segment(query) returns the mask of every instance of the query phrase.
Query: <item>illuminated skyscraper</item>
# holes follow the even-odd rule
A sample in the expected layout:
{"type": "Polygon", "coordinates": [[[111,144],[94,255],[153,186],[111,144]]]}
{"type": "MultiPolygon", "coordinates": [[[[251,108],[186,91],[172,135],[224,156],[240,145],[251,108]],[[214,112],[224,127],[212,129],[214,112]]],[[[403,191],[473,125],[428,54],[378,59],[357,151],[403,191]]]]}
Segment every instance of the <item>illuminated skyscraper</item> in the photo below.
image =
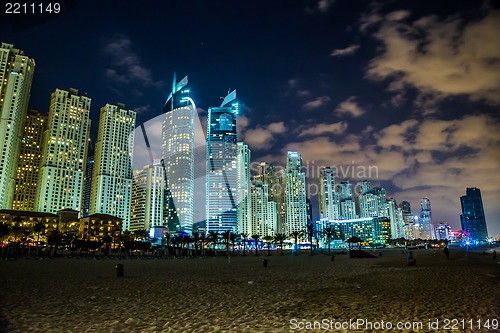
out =
{"type": "Polygon", "coordinates": [[[358,198],[359,202],[360,210],[360,218],[373,217],[378,217],[379,215],[378,203],[379,203],[378,197],[376,194],[372,193],[372,189],[371,184],[368,180],[363,180],[359,185],[360,193],[358,198]]]}
{"type": "Polygon", "coordinates": [[[41,114],[36,110],[29,110],[25,120],[19,159],[19,163],[17,169],[17,175],[12,209],[17,210],[33,211],[40,166],[41,161],[43,134],[46,128],[47,120],[47,116],[41,114]]]}
{"type": "Polygon", "coordinates": [[[236,118],[238,114],[238,103],[236,99],[236,91],[233,91],[224,99],[220,107],[212,107],[208,109],[207,128],[206,189],[206,228],[207,232],[211,231],[222,232],[230,230],[234,232],[238,232],[237,199],[237,182],[238,178],[237,161],[238,150],[237,143],[237,135],[236,118]]]}
{"type": "Polygon", "coordinates": [[[352,184],[347,180],[341,182],[340,187],[340,191],[339,196],[340,194],[341,219],[348,220],[357,218],[356,212],[356,208],[355,203],[352,198],[352,184]]]}
{"type": "Polygon", "coordinates": [[[162,128],[162,165],[165,170],[167,181],[167,187],[165,203],[165,212],[167,221],[177,221],[176,231],[180,231],[191,233],[193,224],[194,169],[194,119],[196,112],[196,107],[193,101],[189,96],[188,77],[184,77],[180,82],[176,83],[176,77],[174,73],[172,91],[168,97],[164,108],[165,116],[162,128]]]}
{"type": "Polygon", "coordinates": [[[405,238],[410,239],[414,239],[418,237],[416,237],[415,228],[415,218],[411,211],[411,205],[409,201],[402,201],[399,206],[402,210],[403,220],[405,224],[405,238]]]}
{"type": "Polygon", "coordinates": [[[52,93],[47,125],[43,141],[42,159],[36,197],[35,211],[55,213],[60,210],[68,208],[81,211],[88,142],[90,127],[90,122],[89,118],[91,99],[79,94],[78,90],[72,88],[68,90],[57,89],[52,93]]]}
{"type": "Polygon", "coordinates": [[[249,231],[249,236],[257,234],[263,237],[275,235],[277,227],[276,203],[270,200],[269,193],[269,185],[260,180],[256,180],[254,185],[251,186],[251,228],[249,231]]]}
{"type": "Polygon", "coordinates": [[[89,140],[89,150],[87,158],[85,175],[84,184],[84,194],[83,198],[82,217],[88,217],[90,209],[90,205],[92,186],[92,176],[94,165],[94,154],[95,152],[92,146],[91,140],[89,140]]]}
{"type": "Polygon", "coordinates": [[[485,241],[488,239],[488,235],[484,211],[480,189],[474,187],[474,188],[466,188],[466,195],[460,198],[462,211],[460,218],[461,219],[462,229],[470,233],[469,237],[474,240],[485,241]]]}
{"type": "Polygon", "coordinates": [[[250,233],[252,217],[250,189],[251,188],[250,173],[250,166],[251,152],[248,146],[242,142],[238,142],[237,145],[238,149],[237,166],[237,198],[238,220],[238,233],[243,233],[248,234],[250,233]]]}
{"type": "Polygon", "coordinates": [[[292,151],[288,151],[287,156],[287,160],[285,176],[285,195],[286,217],[286,233],[289,234],[292,232],[306,230],[307,226],[307,209],[305,173],[302,168],[302,161],[301,156],[298,152],[292,151]]]}
{"type": "Polygon", "coordinates": [[[402,209],[397,206],[396,201],[392,198],[387,198],[387,212],[386,217],[389,217],[390,221],[391,237],[393,239],[401,238],[405,238],[406,233],[405,230],[405,225],[403,220],[403,216],[402,209]]]}
{"type": "Polygon", "coordinates": [[[431,206],[429,198],[421,198],[421,210],[419,222],[420,226],[421,238],[424,239],[435,239],[435,233],[434,228],[432,223],[431,206]]]}
{"type": "Polygon", "coordinates": [[[326,167],[321,169],[320,174],[320,189],[319,193],[320,213],[320,219],[336,220],[340,219],[340,206],[339,193],[336,192],[335,181],[335,176],[333,171],[330,167],[326,167]]]}
{"type": "Polygon", "coordinates": [[[286,213],[284,207],[284,191],[281,180],[282,180],[282,175],[277,174],[275,167],[271,163],[265,162],[261,162],[257,167],[257,175],[254,176],[254,180],[255,182],[259,180],[268,185],[269,193],[269,200],[270,200],[276,203],[276,215],[277,227],[276,232],[282,232],[285,228],[285,217],[286,213]]]}
{"type": "Polygon", "coordinates": [[[16,49],[10,44],[2,43],[0,49],[0,209],[11,209],[16,185],[17,168],[19,159],[23,129],[28,107],[31,86],[35,64],[34,60],[24,55],[23,51],[16,49]]]}
{"type": "Polygon", "coordinates": [[[134,177],[133,181],[131,205],[130,231],[141,230],[148,230],[152,227],[157,226],[165,226],[165,222],[163,218],[165,186],[163,168],[158,162],[157,164],[144,166],[144,169],[134,171],[134,177]]]}
{"type": "Polygon", "coordinates": [[[108,104],[101,108],[98,133],[94,158],[94,166],[92,176],[92,187],[89,214],[108,214],[122,219],[122,231],[130,229],[130,209],[132,186],[132,167],[133,145],[134,136],[132,135],[135,128],[136,118],[136,113],[126,108],[124,104],[118,103],[116,105],[108,104]]]}
{"type": "Polygon", "coordinates": [[[384,188],[380,187],[375,187],[373,188],[372,189],[372,193],[376,196],[378,212],[377,215],[379,217],[388,217],[387,214],[388,210],[387,209],[387,201],[386,192],[384,188]]]}

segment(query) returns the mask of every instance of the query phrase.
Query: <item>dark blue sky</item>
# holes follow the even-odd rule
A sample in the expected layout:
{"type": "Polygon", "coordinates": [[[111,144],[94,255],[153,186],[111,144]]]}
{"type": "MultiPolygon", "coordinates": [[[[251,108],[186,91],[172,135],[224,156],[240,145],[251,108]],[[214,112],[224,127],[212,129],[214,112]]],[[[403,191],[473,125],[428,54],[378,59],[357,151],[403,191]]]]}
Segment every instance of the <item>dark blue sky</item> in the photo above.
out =
{"type": "Polygon", "coordinates": [[[2,16],[0,40],[11,43],[36,60],[36,68],[31,97],[31,106],[47,113],[51,92],[56,88],[77,88],[92,98],[92,134],[96,136],[99,108],[107,103],[121,102],[138,111],[138,122],[144,122],[158,115],[169,92],[173,71],[180,77],[188,74],[193,98],[202,114],[210,106],[217,106],[229,88],[236,89],[243,108],[240,135],[252,148],[252,160],[267,160],[283,165],[287,149],[298,149],[310,165],[339,165],[378,166],[379,173],[370,177],[375,185],[383,185],[397,201],[410,200],[414,211],[419,212],[419,197],[428,196],[431,200],[435,222],[448,221],[455,229],[459,229],[460,197],[467,187],[481,187],[491,236],[500,234],[500,209],[495,205],[500,195],[499,152],[500,45],[500,13],[491,2],[469,1],[349,1],[343,0],[277,1],[73,1],[64,1],[66,12],[45,23],[33,26],[34,19],[28,15],[2,16]]]}

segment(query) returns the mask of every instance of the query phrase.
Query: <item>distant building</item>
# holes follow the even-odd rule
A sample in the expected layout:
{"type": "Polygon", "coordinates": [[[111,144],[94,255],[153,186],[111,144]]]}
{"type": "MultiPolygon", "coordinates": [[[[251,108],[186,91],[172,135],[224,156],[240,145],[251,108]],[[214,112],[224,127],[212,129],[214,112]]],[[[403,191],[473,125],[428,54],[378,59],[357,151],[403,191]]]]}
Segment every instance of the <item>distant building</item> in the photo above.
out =
{"type": "Polygon", "coordinates": [[[62,209],[70,208],[81,212],[89,133],[90,129],[90,122],[89,118],[91,99],[82,95],[74,88],[67,90],[57,89],[52,93],[46,130],[44,137],[41,168],[40,168],[35,205],[37,211],[54,213],[62,209]]]}
{"type": "Polygon", "coordinates": [[[289,234],[296,231],[302,231],[306,229],[307,225],[307,212],[306,191],[305,174],[302,168],[302,159],[300,153],[293,151],[289,151],[287,154],[287,160],[285,176],[285,196],[286,218],[286,233],[289,234]]]}
{"type": "Polygon", "coordinates": [[[284,187],[282,183],[283,177],[282,179],[283,174],[277,174],[275,167],[271,163],[265,162],[261,162],[257,167],[257,175],[254,176],[254,182],[259,180],[268,185],[269,191],[269,200],[276,202],[277,228],[276,232],[284,232],[285,228],[285,217],[286,213],[284,207],[285,207],[284,202],[285,197],[284,194],[284,187]]]}
{"type": "Polygon", "coordinates": [[[119,103],[115,104],[107,104],[101,108],[98,135],[94,157],[95,161],[92,176],[92,187],[89,214],[106,214],[122,218],[123,231],[130,229],[130,210],[132,186],[132,178],[133,134],[136,122],[136,113],[126,108],[124,104],[119,103]]]}
{"type": "Polygon", "coordinates": [[[238,155],[237,138],[237,127],[238,103],[236,99],[236,93],[234,90],[224,99],[220,107],[211,107],[208,109],[207,130],[206,186],[206,228],[207,232],[213,231],[218,232],[230,231],[234,232],[238,231],[237,199],[238,179],[237,159],[238,155]]]}
{"type": "Polygon", "coordinates": [[[452,238],[452,231],[450,226],[446,223],[440,223],[439,226],[436,227],[436,239],[439,240],[451,240],[452,238]]]}
{"type": "Polygon", "coordinates": [[[131,200],[131,204],[130,231],[143,230],[150,230],[151,227],[167,226],[163,217],[165,183],[162,165],[158,164],[144,166],[143,170],[135,170],[134,173],[131,200]]]}
{"type": "Polygon", "coordinates": [[[372,193],[372,189],[370,181],[364,180],[359,184],[360,192],[358,197],[360,210],[360,218],[373,217],[379,217],[379,195],[372,193]]]}
{"type": "Polygon", "coordinates": [[[344,241],[354,236],[358,237],[368,244],[379,245],[386,244],[391,237],[390,220],[385,217],[376,217],[374,218],[361,218],[345,220],[330,221],[330,224],[333,228],[335,236],[334,238],[344,241]]]}
{"type": "Polygon", "coordinates": [[[320,214],[320,218],[330,220],[336,220],[340,219],[340,206],[339,193],[336,192],[335,179],[335,175],[333,171],[330,167],[325,167],[320,170],[320,186],[318,200],[319,198],[320,214]]]}
{"type": "Polygon", "coordinates": [[[422,239],[430,240],[435,239],[435,231],[432,222],[431,206],[429,198],[421,198],[421,210],[419,222],[420,224],[421,235],[420,235],[422,239]]]}
{"type": "Polygon", "coordinates": [[[257,180],[254,185],[251,186],[251,228],[248,233],[249,237],[256,234],[260,235],[261,237],[274,236],[276,232],[277,226],[276,203],[270,200],[269,193],[269,185],[259,180],[257,180]]]}
{"type": "Polygon", "coordinates": [[[340,198],[341,215],[341,219],[348,220],[355,219],[358,217],[356,213],[356,206],[355,202],[352,197],[352,184],[347,180],[341,182],[340,187],[340,198]]]}
{"type": "Polygon", "coordinates": [[[252,217],[250,189],[251,189],[250,171],[251,151],[248,146],[242,142],[238,142],[237,145],[238,150],[237,157],[237,207],[238,229],[238,234],[249,234],[251,229],[252,217]]]}
{"type": "MultiPolygon", "coordinates": [[[[0,50],[0,209],[10,209],[12,206],[17,173],[23,129],[29,102],[30,92],[35,66],[34,60],[24,55],[24,51],[14,48],[13,44],[1,43],[0,50]]],[[[19,207],[18,203],[15,207],[19,207]]]]}
{"type": "MultiPolygon", "coordinates": [[[[94,149],[91,147],[89,147],[89,151],[88,153],[86,167],[84,183],[84,192],[82,208],[82,217],[85,217],[89,215],[90,205],[92,186],[92,176],[94,165],[94,149]]],[[[91,145],[91,141],[89,139],[89,145],[91,145]]]]}
{"type": "Polygon", "coordinates": [[[108,235],[112,237],[117,237],[121,235],[122,231],[122,219],[118,217],[112,216],[108,214],[92,214],[88,216],[80,219],[80,225],[79,232],[80,236],[84,239],[97,240],[101,240],[103,236],[108,235]]]}
{"type": "Polygon", "coordinates": [[[405,222],[404,224],[402,209],[397,206],[395,200],[392,198],[387,198],[387,217],[389,217],[391,224],[391,239],[405,238],[406,233],[405,230],[405,222]]]}
{"type": "Polygon", "coordinates": [[[468,236],[474,240],[484,241],[488,240],[488,235],[480,188],[466,188],[466,195],[460,198],[461,203],[462,213],[460,217],[461,221],[462,229],[471,234],[468,236]]]}
{"type": "Polygon", "coordinates": [[[20,152],[18,159],[17,174],[15,185],[14,196],[12,206],[12,210],[20,210],[33,211],[35,202],[37,182],[38,182],[39,172],[42,156],[42,149],[43,135],[46,128],[47,120],[47,116],[41,114],[36,110],[29,110],[25,119],[20,152]]]}

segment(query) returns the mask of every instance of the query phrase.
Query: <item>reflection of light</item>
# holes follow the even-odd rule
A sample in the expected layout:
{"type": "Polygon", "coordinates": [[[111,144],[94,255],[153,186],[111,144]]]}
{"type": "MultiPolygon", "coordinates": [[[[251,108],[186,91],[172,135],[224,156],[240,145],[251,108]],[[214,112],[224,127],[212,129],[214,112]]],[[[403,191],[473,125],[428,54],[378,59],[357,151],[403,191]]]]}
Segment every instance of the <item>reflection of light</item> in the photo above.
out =
{"type": "Polygon", "coordinates": [[[466,241],[466,245],[470,245],[470,242],[468,241],[466,241]]]}

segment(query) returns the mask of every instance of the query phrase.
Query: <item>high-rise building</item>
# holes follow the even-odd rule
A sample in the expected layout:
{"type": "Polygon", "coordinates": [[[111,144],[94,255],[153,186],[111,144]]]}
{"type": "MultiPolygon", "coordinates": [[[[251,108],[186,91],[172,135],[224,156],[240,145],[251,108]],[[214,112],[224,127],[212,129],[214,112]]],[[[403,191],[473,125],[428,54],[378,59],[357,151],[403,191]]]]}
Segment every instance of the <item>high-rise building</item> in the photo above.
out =
{"type": "Polygon", "coordinates": [[[167,180],[167,187],[165,203],[166,207],[165,211],[168,222],[177,221],[178,226],[176,231],[181,231],[191,233],[193,224],[194,173],[194,119],[196,112],[196,107],[193,101],[190,97],[190,93],[187,76],[177,83],[175,73],[174,75],[172,90],[168,97],[164,108],[165,116],[162,128],[162,166],[164,167],[167,180]]]}
{"type": "Polygon", "coordinates": [[[93,147],[90,138],[89,141],[89,146],[87,158],[85,175],[84,182],[84,191],[82,213],[82,217],[86,217],[89,215],[92,186],[92,176],[94,165],[94,157],[95,151],[93,147]]]}
{"type": "Polygon", "coordinates": [[[416,231],[416,226],[415,222],[417,222],[417,227],[418,225],[418,220],[416,221],[414,216],[411,211],[411,205],[409,201],[402,201],[399,206],[400,206],[401,210],[402,210],[403,220],[405,224],[405,234],[406,234],[405,238],[410,239],[414,239],[419,238],[419,232],[416,231]]]}
{"type": "Polygon", "coordinates": [[[238,232],[237,199],[237,184],[238,176],[237,159],[238,153],[236,120],[238,113],[238,103],[236,99],[236,91],[233,91],[224,99],[220,107],[212,107],[208,108],[207,129],[206,188],[206,228],[207,232],[213,231],[218,232],[230,231],[234,232],[238,232]]]}
{"type": "Polygon", "coordinates": [[[403,213],[401,208],[397,206],[395,199],[391,198],[387,198],[387,213],[385,216],[389,218],[391,225],[391,239],[405,238],[406,234],[405,228],[405,224],[403,218],[403,213]]]}
{"type": "Polygon", "coordinates": [[[238,142],[237,145],[238,150],[237,155],[237,194],[238,226],[238,233],[249,235],[252,221],[251,199],[250,192],[251,185],[250,174],[250,167],[251,151],[248,146],[242,142],[238,142]]]}
{"type": "Polygon", "coordinates": [[[372,189],[372,193],[376,196],[378,211],[377,217],[387,217],[387,201],[386,192],[384,188],[380,187],[373,187],[372,189]]]}
{"type": "Polygon", "coordinates": [[[269,191],[269,185],[259,180],[257,180],[254,185],[251,186],[251,227],[248,233],[250,236],[256,234],[262,237],[271,236],[275,235],[277,227],[276,203],[270,200],[269,191]]]}
{"type": "Polygon", "coordinates": [[[41,165],[36,197],[35,210],[43,212],[55,213],[60,210],[68,208],[80,211],[83,197],[83,191],[90,124],[89,118],[91,99],[79,94],[78,90],[72,88],[68,90],[57,89],[52,93],[46,130],[44,136],[41,165]]]}
{"type": "Polygon", "coordinates": [[[131,205],[130,231],[141,230],[148,230],[152,227],[159,226],[165,226],[164,213],[164,197],[165,185],[163,169],[158,160],[156,164],[146,166],[141,170],[135,170],[134,174],[132,190],[131,205]]]}
{"type": "Polygon", "coordinates": [[[335,175],[333,171],[330,167],[325,167],[320,170],[320,184],[319,197],[320,215],[320,219],[334,220],[338,220],[340,217],[340,204],[339,195],[336,191],[335,182],[335,175]]]}
{"type": "Polygon", "coordinates": [[[358,188],[360,189],[360,193],[358,197],[359,204],[360,210],[360,218],[374,217],[378,217],[380,212],[379,211],[379,198],[376,194],[372,193],[372,189],[371,184],[367,179],[359,183],[358,188]]]}
{"type": "Polygon", "coordinates": [[[47,120],[47,116],[41,114],[36,110],[29,110],[25,120],[20,153],[18,159],[17,175],[12,206],[13,210],[33,211],[36,193],[36,189],[41,161],[43,134],[46,128],[47,120]]]}
{"type": "Polygon", "coordinates": [[[276,203],[277,224],[277,228],[276,232],[282,232],[285,228],[285,219],[284,190],[282,184],[282,179],[280,174],[277,174],[275,167],[271,163],[265,162],[261,162],[257,167],[257,175],[254,176],[254,182],[259,180],[267,184],[269,188],[269,200],[270,200],[276,203]]]}
{"type": "Polygon", "coordinates": [[[24,51],[14,48],[12,44],[2,43],[0,49],[0,209],[11,209],[16,185],[17,170],[20,152],[23,130],[28,107],[31,86],[35,64],[34,60],[24,55],[24,51]]]}
{"type": "Polygon", "coordinates": [[[298,232],[306,230],[307,226],[307,208],[305,174],[302,168],[302,159],[300,153],[293,151],[288,151],[287,156],[287,160],[285,176],[285,196],[286,218],[286,233],[298,232]]]}
{"type": "Polygon", "coordinates": [[[130,210],[133,176],[132,164],[134,132],[136,120],[136,113],[126,108],[124,104],[118,103],[116,105],[108,104],[101,108],[98,133],[96,144],[92,177],[92,187],[89,214],[106,214],[121,218],[123,231],[130,229],[130,210]]]}
{"type": "Polygon", "coordinates": [[[473,239],[473,240],[484,241],[488,240],[488,235],[480,188],[466,188],[466,195],[460,198],[461,203],[462,213],[460,217],[461,221],[462,229],[469,233],[469,237],[473,239]]]}
{"type": "Polygon", "coordinates": [[[444,222],[445,223],[440,223],[439,226],[436,227],[436,239],[439,240],[451,240],[452,236],[452,233],[451,228],[448,224],[444,222]]]}
{"type": "Polygon", "coordinates": [[[341,182],[340,187],[340,199],[341,215],[341,219],[347,220],[348,219],[355,219],[357,218],[355,201],[352,198],[352,184],[347,180],[341,182]]]}
{"type": "Polygon", "coordinates": [[[432,222],[431,206],[429,198],[426,197],[421,199],[421,211],[419,220],[421,237],[423,239],[435,239],[435,231],[432,222]]]}

